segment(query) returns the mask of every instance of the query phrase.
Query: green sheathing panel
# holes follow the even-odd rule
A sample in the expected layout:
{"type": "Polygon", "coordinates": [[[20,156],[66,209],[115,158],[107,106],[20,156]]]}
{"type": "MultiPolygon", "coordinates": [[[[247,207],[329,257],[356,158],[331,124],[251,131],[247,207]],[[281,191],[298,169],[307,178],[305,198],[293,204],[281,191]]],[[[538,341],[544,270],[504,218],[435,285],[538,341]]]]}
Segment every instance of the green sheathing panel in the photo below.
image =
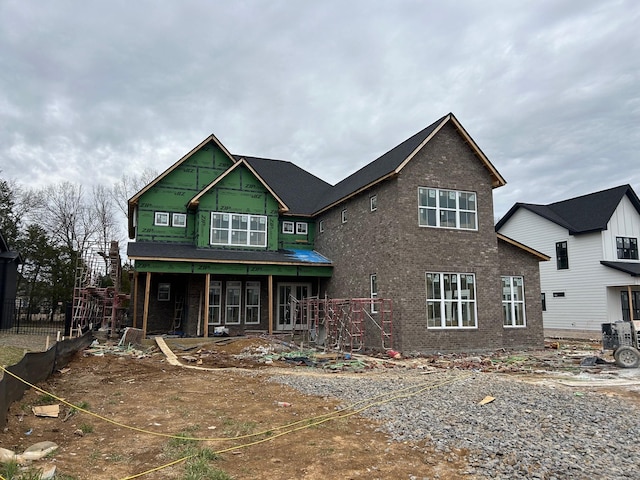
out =
{"type": "MultiPolygon", "coordinates": [[[[197,214],[197,222],[196,243],[198,247],[210,247],[211,212],[242,213],[244,214],[267,215],[267,245],[266,250],[278,250],[278,216],[279,206],[277,201],[247,167],[238,167],[227,175],[221,182],[201,197],[197,214]]],[[[233,248],[240,249],[249,247],[226,246],[223,248],[233,248]]],[[[220,248],[220,246],[212,246],[212,248],[220,248]]]]}
{"type": "Polygon", "coordinates": [[[258,265],[236,264],[222,264],[191,262],[145,261],[140,260],[135,260],[135,271],[142,272],[165,273],[226,274],[245,275],[273,275],[303,277],[332,277],[332,266],[304,266],[282,265],[258,265]]]}
{"type": "Polygon", "coordinates": [[[280,249],[305,249],[312,250],[314,249],[315,227],[315,222],[313,219],[301,217],[280,217],[278,225],[278,244],[280,249]],[[284,222],[289,222],[293,224],[293,233],[284,233],[284,222]],[[299,234],[295,232],[300,231],[300,226],[297,224],[306,224],[307,232],[306,234],[299,234]]]}
{"type": "Polygon", "coordinates": [[[193,243],[196,230],[196,214],[187,211],[187,202],[229,168],[232,164],[231,160],[213,143],[209,143],[193,154],[150,189],[141,196],[138,203],[138,223],[136,241],[161,241],[183,243],[193,243]],[[170,218],[169,226],[162,226],[154,225],[155,212],[167,212],[170,218]],[[171,220],[174,213],[187,214],[186,227],[174,227],[171,220]]]}

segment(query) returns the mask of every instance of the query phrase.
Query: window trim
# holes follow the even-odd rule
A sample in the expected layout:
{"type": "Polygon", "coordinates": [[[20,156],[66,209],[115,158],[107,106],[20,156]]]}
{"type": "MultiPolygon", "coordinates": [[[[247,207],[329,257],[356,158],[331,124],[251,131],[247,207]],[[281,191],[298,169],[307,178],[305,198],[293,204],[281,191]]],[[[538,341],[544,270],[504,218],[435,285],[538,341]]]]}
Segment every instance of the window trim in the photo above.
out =
{"type": "Polygon", "coordinates": [[[369,200],[370,206],[370,211],[372,212],[377,211],[377,194],[373,194],[375,195],[371,195],[369,200]]]}
{"type": "Polygon", "coordinates": [[[319,233],[324,233],[325,229],[324,224],[324,220],[319,220],[318,225],[318,229],[319,233]]]}
{"type": "Polygon", "coordinates": [[[187,216],[185,213],[172,213],[171,218],[171,224],[173,227],[180,228],[186,228],[187,216]],[[176,219],[181,219],[181,221],[176,221],[176,219]]]}
{"type": "Polygon", "coordinates": [[[470,191],[431,187],[418,187],[418,227],[436,228],[451,229],[467,231],[478,231],[478,196],[477,192],[470,191]],[[453,192],[455,195],[455,208],[444,207],[440,206],[441,192],[448,192],[450,197],[453,192]],[[454,212],[455,216],[455,226],[440,226],[443,212],[454,212]],[[473,196],[474,210],[460,208],[460,199],[462,194],[473,196]],[[469,228],[461,226],[461,215],[464,214],[472,214],[474,218],[474,228],[469,228]],[[435,205],[421,204],[423,194],[426,194],[428,198],[435,198],[435,205]],[[435,212],[435,224],[429,224],[429,211],[435,212]],[[423,211],[424,213],[425,223],[423,223],[423,211]]]}
{"type": "Polygon", "coordinates": [[[305,222],[296,222],[295,226],[297,235],[307,235],[308,233],[308,224],[305,222]]]}
{"type": "Polygon", "coordinates": [[[371,304],[371,313],[378,313],[377,307],[375,301],[378,297],[377,272],[373,274],[370,274],[370,297],[372,301],[371,304]]]}
{"type": "MultiPolygon", "coordinates": [[[[456,272],[425,272],[425,298],[427,329],[438,330],[473,330],[478,328],[477,295],[476,274],[469,272],[462,273],[456,272]],[[460,285],[462,276],[471,277],[473,280],[473,294],[471,299],[466,299],[459,295],[457,299],[448,299],[444,297],[446,293],[444,288],[440,287],[440,298],[429,298],[429,275],[438,275],[438,281],[442,286],[444,283],[444,275],[453,275],[456,280],[451,282],[460,285]],[[437,303],[439,308],[440,325],[430,325],[429,313],[430,311],[430,303],[437,303]],[[455,309],[457,320],[457,325],[446,325],[447,321],[447,304],[453,312],[455,305],[455,309]],[[473,314],[473,325],[463,325],[464,321],[463,314],[465,304],[467,307],[466,311],[473,314]]],[[[457,291],[461,291],[458,287],[457,291]]]]}
{"type": "Polygon", "coordinates": [[[211,281],[209,288],[209,314],[208,325],[221,325],[222,299],[222,281],[211,281]],[[219,302],[216,304],[211,298],[211,293],[217,289],[218,293],[219,302]],[[215,311],[216,306],[218,309],[218,313],[217,318],[212,318],[212,311],[215,311]]]}
{"type": "Polygon", "coordinates": [[[158,212],[154,212],[154,225],[157,226],[169,226],[170,216],[169,212],[157,211],[158,212]],[[159,221],[161,220],[159,219],[166,215],[166,221],[159,221]]]}
{"type": "Polygon", "coordinates": [[[347,209],[345,208],[341,210],[341,223],[343,224],[347,223],[347,209]]]}
{"type": "Polygon", "coordinates": [[[282,233],[285,234],[293,234],[294,232],[294,225],[295,225],[293,221],[283,221],[282,226],[282,233]]]}
{"type": "Polygon", "coordinates": [[[268,219],[266,215],[245,214],[229,212],[211,212],[210,219],[210,245],[221,246],[263,248],[267,247],[268,239],[268,219]],[[223,216],[222,220],[225,221],[224,216],[230,216],[227,220],[227,228],[218,228],[214,227],[214,218],[217,214],[223,216]],[[246,229],[233,229],[233,223],[234,217],[247,217],[246,224],[246,229]],[[227,231],[227,242],[214,242],[214,230],[227,231]],[[233,232],[242,232],[246,233],[246,243],[232,243],[233,232]],[[255,244],[251,243],[251,233],[262,233],[265,241],[260,244],[255,244]],[[264,230],[252,230],[251,226],[253,219],[257,219],[259,224],[264,226],[264,230]]]}
{"type": "Polygon", "coordinates": [[[526,315],[525,292],[524,278],[523,276],[513,275],[501,275],[501,285],[503,290],[502,295],[503,319],[503,328],[527,328],[526,315]],[[514,293],[515,287],[514,282],[516,280],[521,280],[522,298],[519,300],[514,300],[514,293]],[[516,305],[522,305],[522,324],[513,323],[517,320],[516,314],[516,305]],[[504,279],[509,279],[510,298],[506,300],[504,298],[504,279]],[[511,318],[511,323],[507,325],[504,307],[509,307],[511,318]]]}
{"type": "Polygon", "coordinates": [[[159,301],[163,302],[168,301],[166,302],[170,301],[171,297],[171,284],[169,283],[164,282],[158,284],[157,299],[159,301]]]}

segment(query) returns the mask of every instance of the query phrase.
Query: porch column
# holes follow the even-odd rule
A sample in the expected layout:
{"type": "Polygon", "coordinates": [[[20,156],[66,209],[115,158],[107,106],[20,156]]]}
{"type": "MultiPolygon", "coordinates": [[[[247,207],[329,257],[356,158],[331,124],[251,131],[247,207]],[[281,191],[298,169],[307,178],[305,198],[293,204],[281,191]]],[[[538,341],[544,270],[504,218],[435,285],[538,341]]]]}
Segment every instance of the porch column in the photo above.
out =
{"type": "Polygon", "coordinates": [[[208,336],[209,310],[209,306],[210,298],[209,300],[210,280],[210,275],[208,272],[205,276],[204,299],[204,315],[203,334],[206,339],[208,336]]]}
{"type": "Polygon", "coordinates": [[[144,301],[143,316],[142,326],[143,334],[146,338],[149,304],[149,299],[151,279],[151,272],[146,272],[146,281],[144,301]]]}
{"type": "Polygon", "coordinates": [[[273,299],[273,276],[269,274],[268,279],[268,306],[269,304],[268,313],[268,333],[269,335],[273,334],[273,312],[274,308],[273,299]]]}
{"type": "Polygon", "coordinates": [[[630,320],[632,323],[635,319],[634,318],[633,304],[632,297],[632,290],[630,285],[627,286],[628,296],[628,303],[630,315],[630,320]]]}
{"type": "Polygon", "coordinates": [[[135,271],[134,273],[133,296],[132,294],[133,304],[133,314],[132,327],[135,328],[137,327],[137,304],[138,290],[139,272],[135,271]]]}

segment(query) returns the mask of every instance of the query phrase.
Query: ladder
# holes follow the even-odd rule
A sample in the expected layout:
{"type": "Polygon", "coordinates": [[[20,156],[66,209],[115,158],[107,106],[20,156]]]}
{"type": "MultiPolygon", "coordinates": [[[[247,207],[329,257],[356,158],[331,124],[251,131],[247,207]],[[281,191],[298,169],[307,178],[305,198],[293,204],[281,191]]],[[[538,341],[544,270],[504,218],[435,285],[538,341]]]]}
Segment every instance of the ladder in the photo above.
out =
{"type": "Polygon", "coordinates": [[[180,296],[176,296],[175,304],[174,309],[174,314],[172,328],[172,333],[177,332],[181,327],[182,319],[184,307],[184,297],[180,296]]]}

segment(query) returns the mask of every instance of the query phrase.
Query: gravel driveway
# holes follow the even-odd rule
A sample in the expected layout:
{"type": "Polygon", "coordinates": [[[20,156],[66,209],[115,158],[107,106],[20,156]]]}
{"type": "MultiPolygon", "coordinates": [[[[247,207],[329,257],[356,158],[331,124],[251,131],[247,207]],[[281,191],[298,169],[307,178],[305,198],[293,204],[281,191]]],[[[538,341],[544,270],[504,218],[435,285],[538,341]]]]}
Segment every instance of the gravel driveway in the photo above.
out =
{"type": "Polygon", "coordinates": [[[381,422],[382,429],[397,441],[429,440],[440,451],[449,452],[453,449],[469,449],[467,478],[518,479],[604,479],[639,478],[640,452],[640,422],[635,411],[640,405],[637,394],[627,392],[624,396],[565,386],[558,383],[532,384],[513,377],[489,373],[471,373],[459,371],[447,371],[428,374],[409,371],[403,374],[318,377],[295,375],[276,376],[273,380],[288,385],[308,394],[337,397],[349,404],[425,382],[439,386],[425,390],[420,394],[373,406],[362,414],[381,422]],[[495,401],[482,405],[478,403],[487,396],[495,397],[495,401]]]}

